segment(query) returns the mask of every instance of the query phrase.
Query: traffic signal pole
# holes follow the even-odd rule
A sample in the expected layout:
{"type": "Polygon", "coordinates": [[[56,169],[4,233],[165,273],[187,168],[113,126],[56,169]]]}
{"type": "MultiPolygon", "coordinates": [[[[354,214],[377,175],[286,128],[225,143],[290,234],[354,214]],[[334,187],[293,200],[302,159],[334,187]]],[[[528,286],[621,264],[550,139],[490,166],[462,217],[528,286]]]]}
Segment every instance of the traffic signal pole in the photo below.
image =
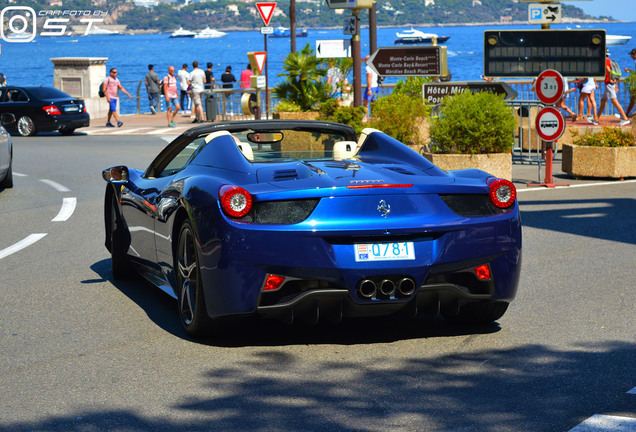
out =
{"type": "Polygon", "coordinates": [[[356,25],[355,26],[355,32],[352,38],[353,71],[354,73],[354,99],[353,103],[354,107],[362,106],[362,86],[361,77],[362,73],[361,68],[361,54],[360,31],[359,9],[353,9],[352,14],[355,18],[356,25]]]}

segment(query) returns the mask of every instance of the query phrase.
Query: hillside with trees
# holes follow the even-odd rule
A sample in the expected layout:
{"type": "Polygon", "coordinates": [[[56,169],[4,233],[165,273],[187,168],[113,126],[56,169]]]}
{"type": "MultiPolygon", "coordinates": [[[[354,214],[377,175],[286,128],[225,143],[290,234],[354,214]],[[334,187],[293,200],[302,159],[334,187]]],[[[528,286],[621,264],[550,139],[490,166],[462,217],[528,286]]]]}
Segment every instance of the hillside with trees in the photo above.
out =
{"type": "MultiPolygon", "coordinates": [[[[201,29],[208,26],[215,29],[254,29],[262,26],[262,21],[256,12],[255,1],[231,0],[202,1],[186,4],[182,1],[160,2],[156,7],[141,7],[129,1],[63,0],[62,5],[52,6],[47,0],[22,0],[20,5],[34,8],[41,21],[45,19],[40,11],[108,11],[104,24],[125,25],[129,31],[169,32],[181,27],[192,29],[201,29]]],[[[378,26],[442,25],[490,23],[527,22],[528,4],[511,0],[379,0],[376,5],[378,26]]],[[[297,28],[341,27],[345,16],[351,15],[347,10],[340,14],[328,8],[323,0],[296,0],[296,24],[297,28]]],[[[591,17],[575,6],[563,4],[564,19],[577,21],[597,19],[612,20],[608,17],[591,17]]],[[[289,0],[278,0],[277,5],[280,14],[272,18],[270,25],[289,27],[289,0]]],[[[368,10],[361,13],[362,24],[368,23],[368,10]]],[[[1,8],[13,5],[9,0],[0,0],[1,8]]],[[[72,24],[79,24],[79,17],[71,16],[72,24]]]]}

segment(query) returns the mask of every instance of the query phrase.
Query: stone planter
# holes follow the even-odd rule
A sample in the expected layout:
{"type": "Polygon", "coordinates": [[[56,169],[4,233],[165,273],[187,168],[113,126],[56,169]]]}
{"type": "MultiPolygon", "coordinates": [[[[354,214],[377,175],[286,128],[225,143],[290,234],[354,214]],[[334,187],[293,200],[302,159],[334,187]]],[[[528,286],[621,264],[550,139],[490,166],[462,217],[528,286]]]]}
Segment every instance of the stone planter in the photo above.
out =
{"type": "Polygon", "coordinates": [[[273,119],[280,119],[301,120],[315,120],[319,116],[319,112],[305,112],[299,111],[301,112],[273,112],[273,119]]]}
{"type": "Polygon", "coordinates": [[[512,157],[510,153],[478,154],[474,155],[458,154],[442,154],[423,152],[423,156],[440,168],[447,171],[454,170],[474,168],[482,170],[496,177],[505,179],[512,180],[512,157]]]}
{"type": "Polygon", "coordinates": [[[562,171],[576,177],[619,178],[636,177],[636,147],[602,147],[580,146],[572,144],[564,144],[562,155],[562,171]]]}

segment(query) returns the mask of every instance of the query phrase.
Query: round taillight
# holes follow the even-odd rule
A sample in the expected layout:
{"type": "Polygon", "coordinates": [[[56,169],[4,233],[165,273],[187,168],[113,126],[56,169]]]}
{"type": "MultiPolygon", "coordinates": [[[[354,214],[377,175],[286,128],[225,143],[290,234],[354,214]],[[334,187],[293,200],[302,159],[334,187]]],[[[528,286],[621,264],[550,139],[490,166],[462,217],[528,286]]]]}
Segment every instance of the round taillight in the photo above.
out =
{"type": "Polygon", "coordinates": [[[500,208],[507,208],[513,205],[515,201],[516,197],[516,189],[513,183],[507,180],[503,179],[497,179],[490,183],[490,193],[489,195],[491,200],[494,205],[500,208]]]}
{"type": "Polygon", "coordinates": [[[244,217],[251,210],[252,204],[252,198],[249,192],[243,188],[235,186],[228,187],[221,188],[221,206],[224,212],[231,217],[238,218],[244,217]]]}

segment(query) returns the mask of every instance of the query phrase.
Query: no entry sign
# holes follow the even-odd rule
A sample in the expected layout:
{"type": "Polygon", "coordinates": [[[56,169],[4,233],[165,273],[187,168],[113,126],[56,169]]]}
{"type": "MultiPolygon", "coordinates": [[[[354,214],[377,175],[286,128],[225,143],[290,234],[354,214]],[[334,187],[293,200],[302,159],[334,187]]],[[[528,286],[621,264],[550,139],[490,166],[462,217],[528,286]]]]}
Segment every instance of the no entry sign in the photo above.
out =
{"type": "Polygon", "coordinates": [[[535,125],[537,133],[542,140],[550,142],[556,141],[564,133],[565,127],[565,120],[559,110],[553,107],[545,107],[539,111],[536,117],[535,125]]]}
{"type": "Polygon", "coordinates": [[[564,95],[564,81],[562,76],[557,70],[545,70],[539,75],[535,84],[535,89],[539,100],[547,105],[553,105],[564,95]]]}

